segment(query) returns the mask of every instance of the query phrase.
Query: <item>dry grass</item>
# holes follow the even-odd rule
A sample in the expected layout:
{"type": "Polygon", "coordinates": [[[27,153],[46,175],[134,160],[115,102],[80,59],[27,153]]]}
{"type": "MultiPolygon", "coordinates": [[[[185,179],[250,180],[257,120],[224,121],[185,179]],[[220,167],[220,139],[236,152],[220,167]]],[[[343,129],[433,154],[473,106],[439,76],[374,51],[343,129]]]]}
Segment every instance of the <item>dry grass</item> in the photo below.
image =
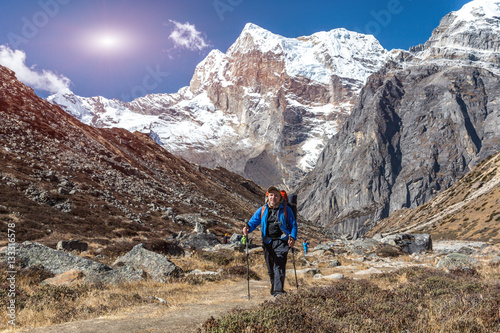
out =
{"type": "MultiPolygon", "coordinates": [[[[158,316],[165,312],[173,310],[185,304],[196,303],[202,301],[200,297],[217,287],[228,285],[246,277],[246,267],[240,264],[247,261],[244,253],[232,253],[233,259],[226,265],[221,265],[217,256],[224,257],[229,257],[230,253],[223,252],[214,254],[198,251],[189,256],[169,258],[186,272],[197,269],[216,271],[222,269],[221,273],[216,275],[187,275],[183,277],[173,278],[167,283],[161,283],[148,280],[138,282],[113,285],[91,284],[77,284],[66,286],[41,285],[40,282],[54,275],[41,268],[19,269],[16,284],[16,328],[22,328],[46,326],[70,321],[94,318],[101,316],[123,316],[144,306],[153,306],[149,311],[151,316],[158,316]],[[167,304],[160,302],[158,298],[165,300],[167,304]]],[[[8,300],[7,292],[8,288],[6,284],[0,291],[0,300],[4,305],[8,300]]],[[[7,269],[1,266],[0,274],[1,281],[5,281],[7,269]]],[[[252,265],[259,268],[257,254],[251,256],[252,265]]],[[[0,324],[0,330],[7,329],[9,324],[3,320],[0,324]]],[[[253,279],[260,279],[260,275],[251,271],[253,279]]]]}
{"type": "Polygon", "coordinates": [[[204,323],[203,332],[231,332],[235,331],[254,332],[277,332],[282,331],[305,332],[494,332],[500,331],[500,284],[498,280],[500,272],[500,264],[488,264],[477,270],[458,270],[447,273],[441,270],[417,267],[401,269],[396,272],[376,275],[369,279],[358,280],[348,279],[333,282],[328,286],[304,288],[295,293],[290,293],[272,303],[264,303],[257,309],[242,311],[235,311],[217,320],[211,318],[204,323]]]}

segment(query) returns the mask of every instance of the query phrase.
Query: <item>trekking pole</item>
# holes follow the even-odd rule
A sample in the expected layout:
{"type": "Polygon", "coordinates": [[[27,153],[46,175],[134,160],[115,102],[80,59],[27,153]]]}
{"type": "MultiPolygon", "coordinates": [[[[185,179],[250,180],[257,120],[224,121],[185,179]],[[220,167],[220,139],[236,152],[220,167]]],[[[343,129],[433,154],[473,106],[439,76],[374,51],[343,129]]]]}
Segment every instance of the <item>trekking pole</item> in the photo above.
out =
{"type": "Polygon", "coordinates": [[[295,255],[294,257],[295,250],[296,249],[292,248],[292,252],[293,262],[295,277],[296,283],[296,288],[299,289],[297,276],[295,262],[295,255]]]}
{"type": "MultiPolygon", "coordinates": [[[[246,236],[246,252],[247,270],[247,279],[248,297],[249,301],[250,299],[250,290],[249,273],[249,258],[248,247],[249,239],[248,241],[248,236],[246,236]]],[[[248,223],[246,223],[246,228],[249,229],[248,223]]]]}

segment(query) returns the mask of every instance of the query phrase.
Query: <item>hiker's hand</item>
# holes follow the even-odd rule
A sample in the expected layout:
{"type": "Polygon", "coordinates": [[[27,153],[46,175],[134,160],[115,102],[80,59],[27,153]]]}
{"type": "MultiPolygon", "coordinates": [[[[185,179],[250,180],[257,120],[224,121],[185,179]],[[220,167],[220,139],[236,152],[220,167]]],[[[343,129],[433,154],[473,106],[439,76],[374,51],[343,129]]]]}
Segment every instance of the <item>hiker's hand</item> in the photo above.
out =
{"type": "Polygon", "coordinates": [[[247,227],[248,226],[244,226],[242,230],[243,234],[246,236],[248,236],[249,230],[247,227]]]}
{"type": "Polygon", "coordinates": [[[293,248],[295,243],[295,238],[294,240],[291,236],[288,240],[288,244],[290,248],[293,248]]]}

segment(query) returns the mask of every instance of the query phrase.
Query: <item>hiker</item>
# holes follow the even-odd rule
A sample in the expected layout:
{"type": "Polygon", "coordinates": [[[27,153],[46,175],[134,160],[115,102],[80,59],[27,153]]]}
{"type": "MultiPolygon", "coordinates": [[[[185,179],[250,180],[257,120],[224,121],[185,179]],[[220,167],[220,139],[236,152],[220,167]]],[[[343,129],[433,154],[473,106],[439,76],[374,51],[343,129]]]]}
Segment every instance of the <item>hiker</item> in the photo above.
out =
{"type": "Polygon", "coordinates": [[[226,232],[223,237],[223,244],[227,244],[228,242],[228,235],[226,232]]]}
{"type": "Polygon", "coordinates": [[[305,255],[307,255],[308,247],[309,243],[310,244],[307,240],[308,239],[304,239],[303,243],[303,247],[304,249],[305,255]]]}
{"type": "Polygon", "coordinates": [[[279,190],[275,186],[270,186],[266,193],[266,204],[256,211],[248,223],[243,229],[243,234],[246,236],[260,225],[265,258],[268,272],[271,284],[271,294],[276,297],[284,293],[283,289],[285,280],[287,256],[289,249],[294,247],[297,236],[297,224],[291,208],[283,203],[283,198],[279,190]]]}

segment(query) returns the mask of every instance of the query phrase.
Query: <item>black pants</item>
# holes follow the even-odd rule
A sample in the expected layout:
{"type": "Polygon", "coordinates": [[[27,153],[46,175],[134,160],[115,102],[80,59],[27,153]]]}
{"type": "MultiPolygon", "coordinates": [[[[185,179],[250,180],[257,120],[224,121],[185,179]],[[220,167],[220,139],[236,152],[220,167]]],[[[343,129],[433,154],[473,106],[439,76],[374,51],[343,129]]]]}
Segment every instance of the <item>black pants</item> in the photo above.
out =
{"type": "Polygon", "coordinates": [[[265,258],[267,266],[268,273],[270,278],[271,286],[271,294],[273,295],[285,292],[284,291],[285,276],[286,270],[287,254],[289,250],[288,242],[283,240],[273,240],[268,244],[263,244],[265,258]]]}

